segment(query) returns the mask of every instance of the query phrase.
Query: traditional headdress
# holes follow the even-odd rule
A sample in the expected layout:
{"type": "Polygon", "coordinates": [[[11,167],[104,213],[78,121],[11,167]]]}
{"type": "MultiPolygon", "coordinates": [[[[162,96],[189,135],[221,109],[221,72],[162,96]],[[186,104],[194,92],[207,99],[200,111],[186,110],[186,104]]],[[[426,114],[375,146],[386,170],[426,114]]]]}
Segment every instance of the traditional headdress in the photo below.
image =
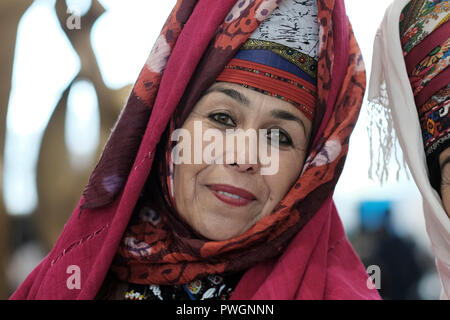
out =
{"type": "Polygon", "coordinates": [[[442,151],[450,146],[450,68],[448,68],[450,61],[450,1],[413,0],[403,9],[400,19],[400,30],[401,42],[404,54],[406,67],[413,92],[421,125],[431,184],[436,190],[440,191],[441,176],[439,164],[439,155],[442,151]]]}

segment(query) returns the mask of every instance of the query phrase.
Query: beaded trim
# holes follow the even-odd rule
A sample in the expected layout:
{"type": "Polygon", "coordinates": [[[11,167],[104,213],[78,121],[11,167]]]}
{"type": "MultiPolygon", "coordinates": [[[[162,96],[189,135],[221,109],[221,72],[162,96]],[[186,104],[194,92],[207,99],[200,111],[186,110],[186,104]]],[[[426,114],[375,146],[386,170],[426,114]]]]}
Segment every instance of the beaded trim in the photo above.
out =
{"type": "Polygon", "coordinates": [[[314,79],[317,79],[317,68],[318,62],[313,58],[308,55],[296,50],[275,42],[254,39],[250,39],[242,45],[241,50],[265,50],[270,51],[282,57],[291,63],[298,67],[307,74],[314,79]]]}
{"type": "Polygon", "coordinates": [[[299,103],[289,99],[283,96],[258,88],[245,84],[240,84],[245,88],[247,88],[264,94],[267,95],[275,97],[292,104],[301,110],[309,115],[308,119],[312,119],[313,115],[312,111],[310,110],[305,106],[299,103]]]}
{"type": "Polygon", "coordinates": [[[242,66],[232,65],[227,65],[224,69],[238,70],[250,72],[263,75],[269,78],[270,78],[288,83],[308,92],[310,95],[315,96],[315,91],[310,89],[306,87],[302,84],[298,82],[296,82],[290,79],[286,78],[267,72],[263,72],[259,70],[254,68],[250,68],[242,66]]]}
{"type": "Polygon", "coordinates": [[[431,155],[439,146],[449,139],[450,125],[449,119],[450,115],[449,111],[450,107],[450,86],[449,84],[437,93],[426,103],[422,107],[418,108],[419,117],[421,125],[423,140],[427,156],[431,155]]]}
{"type": "Polygon", "coordinates": [[[289,73],[272,67],[244,60],[236,59],[232,59],[229,64],[225,66],[224,70],[217,78],[218,81],[232,82],[262,93],[268,95],[279,98],[292,104],[305,114],[306,117],[312,121],[316,105],[316,87],[305,80],[289,73]]]}
{"type": "Polygon", "coordinates": [[[426,156],[430,156],[435,150],[450,139],[449,130],[447,129],[443,134],[444,136],[436,141],[433,141],[433,143],[426,151],[426,156]]]}

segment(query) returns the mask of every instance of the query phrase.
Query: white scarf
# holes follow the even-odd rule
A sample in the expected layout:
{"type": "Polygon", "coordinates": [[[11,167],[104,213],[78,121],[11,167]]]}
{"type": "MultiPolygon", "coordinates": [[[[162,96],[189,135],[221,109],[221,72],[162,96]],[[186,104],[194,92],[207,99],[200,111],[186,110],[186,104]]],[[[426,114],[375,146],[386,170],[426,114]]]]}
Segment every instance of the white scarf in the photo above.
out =
{"type": "Polygon", "coordinates": [[[407,73],[400,41],[399,26],[399,20],[402,10],[410,0],[395,0],[387,10],[375,39],[371,74],[369,88],[369,101],[377,106],[378,112],[386,117],[389,126],[385,134],[385,139],[381,147],[384,159],[380,166],[387,169],[387,164],[396,136],[403,151],[404,156],[414,180],[422,196],[426,229],[431,245],[442,286],[441,299],[449,299],[450,295],[450,220],[445,211],[438,193],[432,188],[428,176],[428,171],[420,124],[413,94],[407,73]]]}

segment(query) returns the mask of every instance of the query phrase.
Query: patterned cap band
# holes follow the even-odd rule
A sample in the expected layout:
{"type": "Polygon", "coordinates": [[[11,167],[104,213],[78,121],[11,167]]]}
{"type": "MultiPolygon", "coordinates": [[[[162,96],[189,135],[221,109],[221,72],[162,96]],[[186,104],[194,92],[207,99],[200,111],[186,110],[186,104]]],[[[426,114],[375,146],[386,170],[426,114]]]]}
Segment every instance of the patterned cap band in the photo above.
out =
{"type": "MultiPolygon", "coordinates": [[[[445,34],[444,39],[439,39],[438,34],[431,34],[428,38],[440,40],[443,42],[433,47],[424,48],[428,54],[415,65],[407,65],[409,78],[417,104],[418,105],[425,103],[437,91],[447,84],[450,78],[448,74],[450,70],[447,68],[450,63],[450,32],[445,34]]],[[[450,31],[450,22],[448,22],[443,26],[450,31]]],[[[421,49],[422,45],[418,45],[419,49],[421,49]]]]}
{"type": "Polygon", "coordinates": [[[307,118],[311,120],[313,119],[316,100],[316,87],[309,82],[289,72],[254,62],[233,58],[223,71],[216,79],[218,81],[230,82],[240,84],[268,95],[276,97],[293,104],[304,113],[307,118]]]}
{"type": "Polygon", "coordinates": [[[448,0],[411,0],[405,7],[402,12],[400,19],[400,28],[401,42],[405,55],[407,54],[417,45],[429,35],[450,19],[450,13],[449,9],[450,5],[448,0]]]}
{"type": "Polygon", "coordinates": [[[424,143],[427,156],[432,154],[438,147],[449,139],[450,127],[450,119],[449,115],[450,101],[450,84],[434,94],[429,101],[420,107],[419,111],[424,143]]]}
{"type": "Polygon", "coordinates": [[[277,68],[294,74],[310,82],[315,86],[317,82],[317,60],[314,58],[306,54],[294,49],[275,42],[253,39],[249,39],[240,49],[240,50],[235,56],[235,58],[257,62],[277,68]]]}

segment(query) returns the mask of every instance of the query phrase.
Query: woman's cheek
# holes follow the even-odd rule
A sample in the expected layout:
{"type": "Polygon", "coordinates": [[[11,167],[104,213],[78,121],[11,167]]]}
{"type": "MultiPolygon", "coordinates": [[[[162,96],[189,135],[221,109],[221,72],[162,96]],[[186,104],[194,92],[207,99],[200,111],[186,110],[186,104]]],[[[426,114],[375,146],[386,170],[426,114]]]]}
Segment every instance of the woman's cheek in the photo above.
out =
{"type": "Polygon", "coordinates": [[[289,190],[293,183],[297,180],[298,174],[302,166],[302,156],[296,153],[284,154],[280,151],[278,171],[276,174],[267,176],[266,180],[269,186],[277,186],[272,190],[272,194],[277,194],[278,201],[281,201],[283,197],[289,190]]]}
{"type": "Polygon", "coordinates": [[[288,154],[284,155],[280,154],[280,170],[285,171],[284,175],[292,182],[296,181],[300,172],[303,167],[305,159],[305,152],[301,151],[294,150],[288,154]]]}
{"type": "Polygon", "coordinates": [[[441,192],[442,200],[444,207],[445,210],[448,216],[450,217],[450,185],[449,185],[446,184],[441,186],[441,192]]]}

